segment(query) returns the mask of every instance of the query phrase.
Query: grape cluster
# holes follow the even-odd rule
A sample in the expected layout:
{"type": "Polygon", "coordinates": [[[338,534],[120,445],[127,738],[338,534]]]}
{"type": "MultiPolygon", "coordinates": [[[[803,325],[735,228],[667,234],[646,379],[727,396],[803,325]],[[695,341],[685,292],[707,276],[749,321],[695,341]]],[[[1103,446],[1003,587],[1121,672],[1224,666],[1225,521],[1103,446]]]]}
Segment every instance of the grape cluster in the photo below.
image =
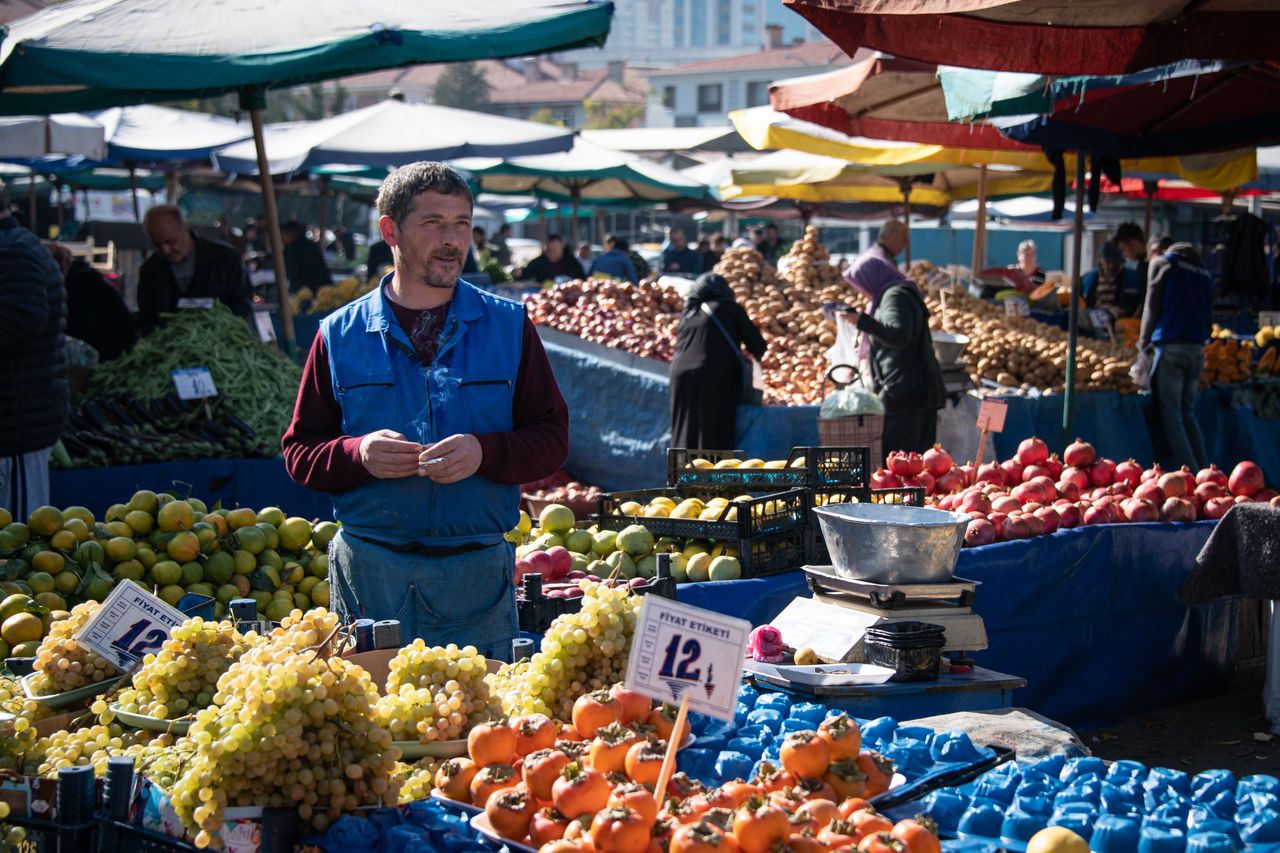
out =
{"type": "Polygon", "coordinates": [[[472,646],[429,647],[419,638],[401,650],[391,662],[386,694],[377,701],[376,718],[399,741],[411,740],[425,743],[463,738],[476,725],[502,714],[486,683],[486,659],[472,646]]]}
{"type": "Polygon", "coordinates": [[[489,680],[501,699],[504,711],[509,715],[540,713],[563,720],[570,719],[573,703],[582,693],[605,688],[624,679],[631,640],[642,601],[624,586],[614,588],[584,579],[578,583],[584,594],[580,611],[557,616],[546,632],[539,649],[528,662],[505,666],[489,680]]]}
{"type": "Polygon", "coordinates": [[[131,687],[122,691],[117,700],[119,707],[126,712],[170,720],[181,718],[211,704],[219,678],[258,638],[256,634],[242,635],[230,621],[208,622],[196,617],[174,627],[158,653],[146,655],[140,669],[133,675],[131,687]]]}
{"type": "Polygon", "coordinates": [[[340,815],[366,805],[397,801],[399,781],[390,775],[399,757],[390,733],[372,718],[378,691],[363,668],[312,648],[329,637],[337,618],[319,608],[304,615],[296,609],[263,643],[248,650],[220,677],[213,705],[199,711],[186,736],[195,748],[170,791],[174,809],[201,849],[215,842],[227,806],[296,807],[303,823],[322,832],[340,815]]]}
{"type": "Polygon", "coordinates": [[[19,681],[9,676],[0,676],[0,771],[23,773],[28,759],[32,753],[37,737],[33,723],[47,714],[43,706],[26,697],[19,681]]]}
{"type": "Polygon", "coordinates": [[[130,729],[115,723],[100,723],[71,731],[58,731],[38,740],[33,751],[33,760],[37,762],[36,775],[47,777],[56,776],[59,769],[76,766],[92,766],[97,776],[105,776],[108,758],[120,755],[132,755],[157,736],[153,732],[130,729]]]}
{"type": "Polygon", "coordinates": [[[87,648],[80,646],[74,638],[102,605],[95,601],[86,601],[73,608],[68,617],[54,622],[37,650],[34,666],[37,674],[32,680],[32,691],[42,696],[66,692],[90,684],[100,682],[117,675],[116,669],[107,661],[87,648]]]}
{"type": "MultiPolygon", "coordinates": [[[[0,853],[8,853],[19,849],[26,838],[25,828],[15,826],[10,826],[0,823],[0,853]]],[[[0,801],[0,821],[9,816],[10,808],[7,802],[0,801]]]]}
{"type": "Polygon", "coordinates": [[[397,763],[393,775],[402,781],[398,802],[403,804],[429,798],[435,785],[434,780],[438,768],[446,759],[426,757],[413,764],[397,763]]]}
{"type": "Polygon", "coordinates": [[[134,756],[136,774],[144,776],[161,790],[168,793],[195,752],[195,744],[188,739],[164,732],[129,754],[134,756]]]}

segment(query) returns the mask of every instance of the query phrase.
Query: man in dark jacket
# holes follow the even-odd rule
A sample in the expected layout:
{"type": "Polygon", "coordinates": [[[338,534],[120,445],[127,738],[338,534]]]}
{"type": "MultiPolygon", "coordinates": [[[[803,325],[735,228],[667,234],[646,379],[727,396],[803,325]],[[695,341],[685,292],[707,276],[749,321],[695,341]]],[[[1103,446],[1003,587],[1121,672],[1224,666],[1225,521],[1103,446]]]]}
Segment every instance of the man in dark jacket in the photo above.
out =
{"type": "Polygon", "coordinates": [[[33,233],[19,226],[11,213],[7,189],[0,185],[0,314],[0,408],[0,506],[6,507],[16,520],[25,522],[32,510],[49,503],[48,459],[63,430],[68,415],[69,397],[64,346],[65,294],[62,277],[54,258],[33,233]]]}
{"type": "Polygon", "coordinates": [[[144,218],[144,228],[157,249],[140,267],[138,288],[139,332],[145,336],[162,324],[161,315],[187,309],[211,307],[213,300],[222,301],[237,315],[249,322],[252,314],[251,293],[240,254],[227,244],[198,236],[191,230],[179,208],[168,204],[150,208],[144,218]]]}
{"type": "Polygon", "coordinates": [[[581,264],[578,259],[567,253],[563,238],[557,234],[552,234],[547,237],[543,253],[535,258],[517,275],[517,279],[538,282],[552,281],[559,277],[567,277],[571,279],[582,279],[586,277],[581,264]]]}
{"type": "Polygon", "coordinates": [[[96,350],[101,361],[113,360],[132,348],[137,339],[133,318],[118,290],[109,283],[101,273],[82,258],[75,257],[64,274],[67,297],[67,334],[86,342],[96,350]]]}
{"type": "Polygon", "coordinates": [[[304,287],[315,289],[332,283],[332,278],[319,245],[307,238],[301,225],[295,221],[290,221],[281,226],[281,239],[285,246],[285,259],[290,292],[294,292],[304,287]]]}

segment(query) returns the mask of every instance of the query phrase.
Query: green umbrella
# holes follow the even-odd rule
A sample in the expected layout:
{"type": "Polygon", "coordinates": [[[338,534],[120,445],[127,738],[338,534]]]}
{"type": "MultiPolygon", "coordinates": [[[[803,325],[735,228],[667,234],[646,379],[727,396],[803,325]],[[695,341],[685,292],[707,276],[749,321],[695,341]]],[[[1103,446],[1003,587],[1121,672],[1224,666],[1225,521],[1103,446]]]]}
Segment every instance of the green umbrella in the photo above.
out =
{"type": "MultiPolygon", "coordinates": [[[[604,43],[614,8],[607,0],[492,0],[472,4],[433,0],[199,0],[72,0],[9,23],[0,42],[0,115],[62,112],[238,93],[252,120],[260,171],[268,172],[261,117],[266,90],[406,65],[529,55],[604,43]]],[[[268,180],[263,186],[286,348],[296,351],[273,187],[268,180]]]]}

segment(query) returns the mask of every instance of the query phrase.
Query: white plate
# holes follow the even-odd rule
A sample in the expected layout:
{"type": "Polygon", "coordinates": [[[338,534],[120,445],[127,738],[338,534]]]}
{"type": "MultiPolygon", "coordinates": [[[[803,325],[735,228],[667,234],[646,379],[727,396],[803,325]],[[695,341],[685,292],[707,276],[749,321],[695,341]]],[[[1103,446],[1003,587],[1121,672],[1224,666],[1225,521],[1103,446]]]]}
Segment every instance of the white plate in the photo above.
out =
{"type": "Polygon", "coordinates": [[[169,720],[123,711],[117,703],[113,703],[109,706],[119,720],[134,728],[185,736],[191,724],[192,720],[169,720]]]}
{"type": "Polygon", "coordinates": [[[21,679],[24,692],[29,699],[40,703],[50,708],[60,708],[109,691],[119,679],[119,676],[61,693],[46,695],[35,694],[32,689],[32,682],[38,673],[33,673],[21,679]]]}
{"type": "Polygon", "coordinates": [[[469,824],[472,828],[490,840],[498,844],[506,846],[509,850],[521,853],[537,853],[537,849],[526,844],[510,840],[499,835],[493,828],[485,811],[480,811],[470,818],[469,824]]]}
{"type": "Polygon", "coordinates": [[[427,757],[442,758],[461,757],[467,755],[467,739],[458,739],[423,743],[416,741],[393,741],[393,745],[401,750],[402,758],[406,759],[415,760],[427,757]]]}
{"type": "Polygon", "coordinates": [[[881,684],[886,682],[895,674],[895,670],[870,664],[844,663],[809,665],[779,665],[750,660],[746,666],[748,670],[776,680],[811,686],[830,687],[863,684],[881,684]]]}

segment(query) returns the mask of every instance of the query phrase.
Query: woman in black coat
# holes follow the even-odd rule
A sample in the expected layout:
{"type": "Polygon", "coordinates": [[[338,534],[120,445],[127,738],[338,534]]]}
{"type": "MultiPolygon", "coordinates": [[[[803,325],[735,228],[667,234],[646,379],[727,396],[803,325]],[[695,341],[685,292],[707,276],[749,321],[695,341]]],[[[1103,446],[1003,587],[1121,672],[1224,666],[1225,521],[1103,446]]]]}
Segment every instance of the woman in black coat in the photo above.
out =
{"type": "Polygon", "coordinates": [[[688,295],[677,335],[675,352],[670,371],[671,447],[727,451],[735,447],[736,410],[742,395],[742,346],[758,361],[765,355],[766,343],[744,309],[737,304],[732,290],[723,276],[708,272],[697,279],[688,295]]]}

